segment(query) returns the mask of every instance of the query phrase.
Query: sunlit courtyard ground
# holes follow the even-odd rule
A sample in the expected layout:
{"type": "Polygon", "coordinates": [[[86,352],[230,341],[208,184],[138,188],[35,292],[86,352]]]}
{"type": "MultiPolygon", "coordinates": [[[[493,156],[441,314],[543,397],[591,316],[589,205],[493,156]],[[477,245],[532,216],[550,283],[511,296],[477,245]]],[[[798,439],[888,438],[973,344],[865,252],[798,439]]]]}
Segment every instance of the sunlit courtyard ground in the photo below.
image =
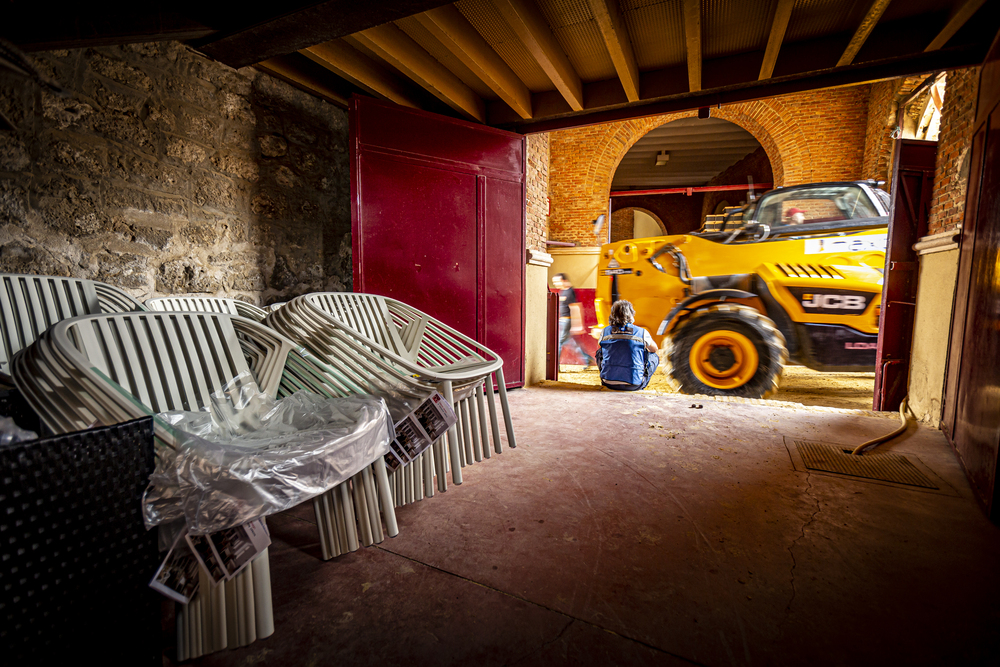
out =
{"type": "MultiPolygon", "coordinates": [[[[871,410],[875,373],[825,373],[812,370],[802,366],[789,366],[785,368],[779,391],[769,399],[812,406],[820,406],[866,410],[871,410]]],[[[582,366],[560,365],[559,382],[599,387],[600,381],[596,367],[586,370],[582,366]]],[[[648,388],[661,393],[674,393],[662,371],[658,370],[648,388]]]]}

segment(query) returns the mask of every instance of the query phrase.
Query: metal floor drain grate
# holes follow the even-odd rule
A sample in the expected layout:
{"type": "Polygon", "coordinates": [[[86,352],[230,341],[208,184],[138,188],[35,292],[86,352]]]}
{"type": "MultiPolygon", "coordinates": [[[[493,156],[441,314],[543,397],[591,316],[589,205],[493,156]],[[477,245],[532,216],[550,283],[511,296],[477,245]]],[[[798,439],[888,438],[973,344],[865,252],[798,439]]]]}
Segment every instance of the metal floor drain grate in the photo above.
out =
{"type": "Polygon", "coordinates": [[[801,440],[795,440],[794,444],[806,468],[812,470],[858,477],[930,489],[941,488],[934,483],[903,455],[890,453],[866,454],[862,456],[853,455],[842,446],[801,440]]]}

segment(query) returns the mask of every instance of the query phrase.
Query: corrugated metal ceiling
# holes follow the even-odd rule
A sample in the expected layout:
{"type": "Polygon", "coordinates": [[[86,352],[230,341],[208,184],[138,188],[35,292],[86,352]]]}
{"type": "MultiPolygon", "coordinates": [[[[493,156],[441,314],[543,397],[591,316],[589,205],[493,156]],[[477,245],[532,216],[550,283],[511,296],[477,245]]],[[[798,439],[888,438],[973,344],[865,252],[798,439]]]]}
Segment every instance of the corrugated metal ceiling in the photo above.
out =
{"type": "Polygon", "coordinates": [[[544,72],[489,0],[461,0],[454,5],[483,37],[526,86],[531,92],[541,92],[555,89],[544,72]]]}
{"type": "Polygon", "coordinates": [[[703,47],[703,58],[713,58],[727,56],[752,51],[764,51],[767,41],[771,28],[770,21],[773,2],[769,0],[742,0],[736,3],[726,0],[701,0],[703,47]]]}
{"type": "Polygon", "coordinates": [[[830,34],[845,33],[852,33],[856,30],[871,4],[871,0],[796,0],[785,36],[785,42],[793,42],[811,39],[830,34]]]}
{"type": "Polygon", "coordinates": [[[582,81],[587,82],[615,78],[616,72],[587,0],[538,0],[537,5],[545,17],[553,33],[573,67],[582,81]]]}
{"type": "Polygon", "coordinates": [[[882,17],[882,22],[888,22],[903,18],[926,14],[941,13],[947,15],[954,4],[951,0],[895,0],[889,4],[882,17]]]}
{"type": "Polygon", "coordinates": [[[631,38],[639,70],[654,70],[686,62],[686,42],[685,44],[681,0],[622,0],[619,4],[623,19],[631,38]]]}
{"type": "Polygon", "coordinates": [[[759,142],[746,130],[726,120],[714,118],[703,119],[687,118],[670,122],[653,129],[634,144],[622,160],[613,178],[612,187],[698,186],[703,184],[761,146],[759,142]],[[663,150],[669,151],[669,162],[656,167],[656,155],[663,150]]]}

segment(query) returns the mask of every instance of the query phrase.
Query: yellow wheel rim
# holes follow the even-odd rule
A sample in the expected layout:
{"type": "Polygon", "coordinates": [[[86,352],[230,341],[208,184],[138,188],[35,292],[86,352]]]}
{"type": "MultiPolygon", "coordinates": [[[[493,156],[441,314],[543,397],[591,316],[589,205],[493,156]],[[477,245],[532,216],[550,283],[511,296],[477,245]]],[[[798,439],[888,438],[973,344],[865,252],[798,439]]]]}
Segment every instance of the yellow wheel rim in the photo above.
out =
{"type": "Polygon", "coordinates": [[[757,371],[759,363],[759,356],[753,343],[744,335],[734,331],[718,330],[703,334],[692,346],[689,356],[690,367],[697,378],[704,384],[717,389],[734,389],[743,385],[751,379],[757,371]]]}

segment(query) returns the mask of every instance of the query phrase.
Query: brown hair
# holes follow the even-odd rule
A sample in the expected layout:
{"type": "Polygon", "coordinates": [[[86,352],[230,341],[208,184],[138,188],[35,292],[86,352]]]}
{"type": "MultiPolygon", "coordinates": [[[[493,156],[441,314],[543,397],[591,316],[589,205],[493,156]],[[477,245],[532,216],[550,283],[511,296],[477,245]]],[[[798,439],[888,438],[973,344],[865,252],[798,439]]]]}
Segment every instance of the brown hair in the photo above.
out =
{"type": "Polygon", "coordinates": [[[609,317],[610,323],[613,327],[621,328],[634,322],[635,312],[633,305],[628,300],[618,300],[612,305],[609,317]]]}

